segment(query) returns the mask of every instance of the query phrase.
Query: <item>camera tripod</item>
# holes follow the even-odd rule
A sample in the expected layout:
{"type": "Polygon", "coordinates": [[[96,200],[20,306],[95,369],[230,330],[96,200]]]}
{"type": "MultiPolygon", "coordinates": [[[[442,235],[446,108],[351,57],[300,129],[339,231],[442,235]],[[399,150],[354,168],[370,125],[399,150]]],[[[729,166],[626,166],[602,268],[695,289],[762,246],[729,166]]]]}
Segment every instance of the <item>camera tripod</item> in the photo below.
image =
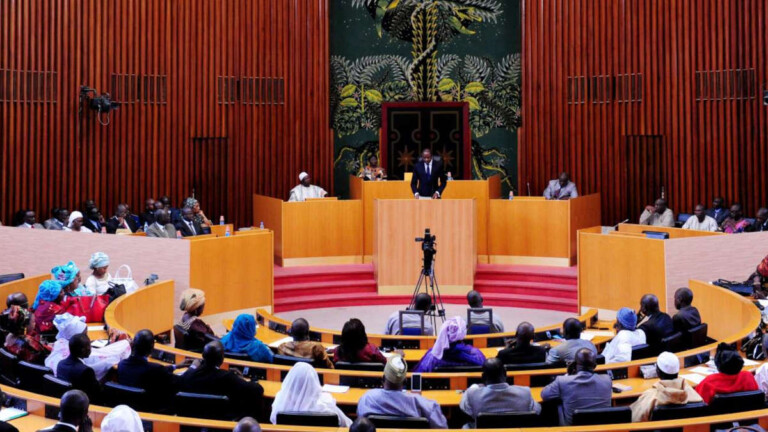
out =
{"type": "Polygon", "coordinates": [[[415,287],[409,307],[409,309],[414,309],[416,303],[416,299],[423,287],[426,294],[430,295],[432,302],[429,310],[425,312],[425,317],[431,321],[436,333],[439,328],[437,325],[438,316],[442,322],[445,322],[446,316],[445,308],[442,299],[434,270],[434,258],[432,258],[432,262],[423,264],[418,280],[415,287]]]}

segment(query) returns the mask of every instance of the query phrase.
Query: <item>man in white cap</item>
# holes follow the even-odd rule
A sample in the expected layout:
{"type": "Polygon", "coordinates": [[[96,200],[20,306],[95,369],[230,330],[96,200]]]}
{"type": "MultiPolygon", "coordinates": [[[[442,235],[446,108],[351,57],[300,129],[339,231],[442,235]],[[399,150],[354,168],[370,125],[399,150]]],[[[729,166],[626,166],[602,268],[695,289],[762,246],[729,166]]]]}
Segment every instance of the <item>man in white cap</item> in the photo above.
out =
{"type": "Polygon", "coordinates": [[[649,419],[651,413],[656,406],[669,405],[682,405],[690,403],[701,402],[703,398],[682,378],[678,378],[680,366],[680,360],[673,354],[669,352],[663,352],[657,357],[656,368],[660,381],[654,384],[653,387],[645,391],[631,406],[633,422],[646,421],[649,419]]]}
{"type": "Polygon", "coordinates": [[[403,383],[406,378],[407,366],[401,355],[395,355],[389,358],[385,367],[383,389],[372,389],[365,393],[358,403],[357,412],[358,418],[373,415],[379,415],[405,417],[423,417],[427,419],[432,429],[447,429],[447,421],[438,403],[416,394],[403,392],[403,383]]]}
{"type": "Polygon", "coordinates": [[[307,199],[316,198],[323,198],[327,196],[327,191],[315,185],[311,185],[311,178],[309,174],[303,171],[299,176],[300,184],[293,188],[290,192],[289,202],[303,202],[307,199]]]}

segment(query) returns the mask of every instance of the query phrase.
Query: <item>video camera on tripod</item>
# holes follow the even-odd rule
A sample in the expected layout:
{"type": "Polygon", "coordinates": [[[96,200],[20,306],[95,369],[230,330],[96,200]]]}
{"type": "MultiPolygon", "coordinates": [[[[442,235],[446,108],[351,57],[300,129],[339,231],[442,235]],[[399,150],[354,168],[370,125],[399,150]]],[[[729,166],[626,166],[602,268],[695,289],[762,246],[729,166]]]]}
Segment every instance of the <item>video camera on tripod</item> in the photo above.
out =
{"type": "Polygon", "coordinates": [[[425,229],[424,237],[419,237],[415,238],[415,242],[421,242],[422,246],[423,258],[423,273],[428,276],[431,272],[434,259],[434,256],[437,252],[435,248],[436,244],[436,236],[431,235],[429,227],[425,229]]]}
{"type": "Polygon", "coordinates": [[[436,236],[432,235],[429,228],[426,228],[423,237],[414,238],[416,242],[421,244],[423,256],[423,266],[414,290],[410,304],[409,309],[413,309],[416,303],[416,298],[421,291],[423,286],[425,293],[430,296],[432,300],[430,309],[425,314],[432,322],[434,328],[438,328],[437,323],[438,318],[445,322],[445,309],[439,289],[433,266],[436,253],[436,236]]]}

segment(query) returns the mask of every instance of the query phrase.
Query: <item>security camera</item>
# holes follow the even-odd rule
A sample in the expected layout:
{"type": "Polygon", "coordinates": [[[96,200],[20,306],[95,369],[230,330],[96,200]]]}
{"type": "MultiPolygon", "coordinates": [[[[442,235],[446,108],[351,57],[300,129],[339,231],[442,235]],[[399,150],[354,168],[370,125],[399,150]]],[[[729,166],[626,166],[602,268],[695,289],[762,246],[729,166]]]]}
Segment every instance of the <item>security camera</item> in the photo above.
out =
{"type": "Polygon", "coordinates": [[[91,109],[97,111],[98,115],[97,120],[104,126],[108,125],[110,121],[109,114],[112,110],[118,109],[120,104],[111,100],[109,93],[98,94],[96,90],[83,85],[80,90],[80,104],[81,102],[80,112],[82,112],[83,103],[91,109]],[[102,121],[101,114],[106,114],[107,118],[106,122],[102,121]]]}

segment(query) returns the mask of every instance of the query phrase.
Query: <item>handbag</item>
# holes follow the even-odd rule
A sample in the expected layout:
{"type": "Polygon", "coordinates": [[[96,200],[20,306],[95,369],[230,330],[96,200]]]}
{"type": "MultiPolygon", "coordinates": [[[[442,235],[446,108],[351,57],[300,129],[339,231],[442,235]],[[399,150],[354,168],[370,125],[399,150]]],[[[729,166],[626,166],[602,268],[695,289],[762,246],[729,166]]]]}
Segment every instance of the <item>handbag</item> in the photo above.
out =
{"type": "Polygon", "coordinates": [[[85,317],[87,323],[96,323],[104,321],[104,313],[110,301],[108,294],[103,294],[101,295],[87,296],[69,297],[64,301],[65,307],[66,305],[65,311],[75,316],[85,317]]]}
{"type": "Polygon", "coordinates": [[[725,279],[718,279],[717,281],[711,282],[715,285],[724,288],[728,289],[743,296],[750,296],[754,293],[754,288],[753,284],[748,281],[741,282],[724,280],[725,279]]]}
{"type": "Polygon", "coordinates": [[[109,282],[109,287],[105,294],[109,295],[109,303],[113,302],[116,299],[126,294],[127,292],[125,286],[121,284],[117,284],[112,281],[109,282]]]}
{"type": "Polygon", "coordinates": [[[138,284],[133,280],[132,275],[132,271],[130,266],[124,264],[120,266],[115,274],[111,279],[110,287],[114,285],[121,285],[124,287],[125,293],[132,293],[138,289],[138,284]]]}

